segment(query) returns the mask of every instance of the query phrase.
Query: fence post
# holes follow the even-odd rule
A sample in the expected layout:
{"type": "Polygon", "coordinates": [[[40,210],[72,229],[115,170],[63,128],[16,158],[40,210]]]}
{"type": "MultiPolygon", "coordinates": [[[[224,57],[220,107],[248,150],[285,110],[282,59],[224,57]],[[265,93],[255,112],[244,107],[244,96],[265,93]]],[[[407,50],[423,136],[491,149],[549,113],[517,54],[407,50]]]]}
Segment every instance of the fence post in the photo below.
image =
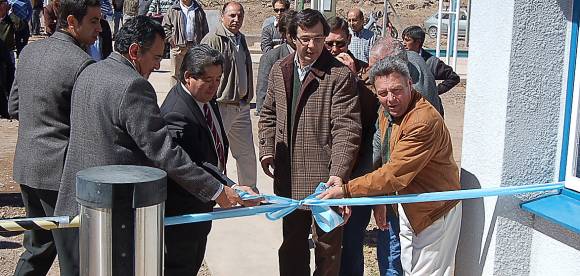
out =
{"type": "Polygon", "coordinates": [[[164,230],[164,203],[167,197],[166,174],[163,170],[148,167],[124,165],[113,165],[85,169],[77,173],[76,183],[77,189],[77,200],[80,204],[80,231],[79,235],[80,251],[80,274],[91,276],[125,276],[129,275],[144,276],[163,276],[164,230]]]}

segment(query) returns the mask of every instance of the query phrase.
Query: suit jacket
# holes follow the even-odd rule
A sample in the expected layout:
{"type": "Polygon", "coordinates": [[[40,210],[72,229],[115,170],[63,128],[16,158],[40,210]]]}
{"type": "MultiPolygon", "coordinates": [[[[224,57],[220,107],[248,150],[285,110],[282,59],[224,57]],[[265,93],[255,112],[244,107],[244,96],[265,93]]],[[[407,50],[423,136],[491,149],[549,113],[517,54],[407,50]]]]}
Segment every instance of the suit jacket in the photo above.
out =
{"type": "Polygon", "coordinates": [[[257,106],[261,107],[263,103],[266,93],[268,86],[268,78],[271,70],[275,62],[289,55],[288,44],[284,43],[276,48],[269,51],[261,56],[259,63],[256,94],[257,96],[257,106]]]}
{"type": "Polygon", "coordinates": [[[425,50],[421,50],[420,55],[424,59],[427,66],[431,71],[434,76],[435,80],[442,80],[442,82],[438,84],[437,88],[438,90],[438,94],[440,95],[448,91],[460,82],[460,77],[454,72],[452,67],[448,65],[440,59],[432,54],[425,50]]]}
{"type": "Polygon", "coordinates": [[[443,106],[440,99],[436,83],[435,78],[431,72],[427,65],[423,59],[417,52],[411,51],[407,51],[408,63],[410,72],[412,76],[416,74],[416,78],[412,78],[413,80],[413,88],[419,92],[428,102],[432,104],[441,115],[443,115],[443,106]]]}
{"type": "Polygon", "coordinates": [[[50,37],[30,44],[24,48],[21,53],[9,102],[9,112],[12,117],[19,120],[18,138],[14,160],[13,177],[20,184],[34,188],[50,190],[58,190],[69,139],[70,124],[71,94],[75,81],[80,73],[93,61],[87,53],[79,46],[74,38],[67,33],[59,31],[50,37]]]}
{"type": "Polygon", "coordinates": [[[277,45],[281,44],[283,42],[282,37],[278,29],[274,24],[273,22],[262,29],[261,38],[261,44],[260,44],[263,54],[265,54],[269,51],[273,49],[277,45]]]}
{"type": "Polygon", "coordinates": [[[138,165],[155,167],[165,170],[170,178],[179,184],[185,190],[205,202],[209,202],[222,184],[226,182],[225,177],[208,166],[192,162],[185,151],[178,145],[173,142],[167,126],[160,113],[155,92],[151,84],[138,73],[127,59],[118,53],[112,53],[108,58],[86,68],[80,75],[74,87],[72,101],[70,141],[64,168],[61,186],[56,206],[55,213],[62,215],[73,215],[77,213],[75,178],[77,172],[89,167],[109,165],[138,165]]]}
{"type": "MultiPolygon", "coordinates": [[[[218,166],[218,158],[210,129],[207,124],[204,113],[199,107],[191,95],[179,83],[170,90],[161,107],[161,114],[168,126],[169,131],[174,142],[182,147],[192,160],[198,164],[209,163],[216,167],[218,166]]],[[[174,216],[192,213],[210,212],[213,208],[214,202],[203,202],[185,190],[171,178],[168,181],[168,197],[166,203],[165,211],[167,216],[174,216]]],[[[217,119],[216,126],[221,133],[225,156],[227,161],[228,142],[216,101],[212,99],[209,103],[217,119]]],[[[194,223],[197,227],[192,230],[200,230],[202,235],[210,232],[211,222],[194,223]]]]}
{"type": "Polygon", "coordinates": [[[270,75],[267,96],[260,114],[259,127],[259,140],[260,158],[270,155],[274,157],[275,170],[274,189],[276,194],[297,199],[302,199],[313,193],[320,182],[326,182],[330,175],[341,177],[344,181],[348,180],[357,155],[361,136],[360,106],[355,84],[355,79],[350,70],[324,49],[321,55],[313,65],[301,85],[292,125],[288,125],[293,91],[294,59],[295,54],[290,55],[274,64],[270,75]],[[288,140],[291,133],[292,141],[288,140]]]}

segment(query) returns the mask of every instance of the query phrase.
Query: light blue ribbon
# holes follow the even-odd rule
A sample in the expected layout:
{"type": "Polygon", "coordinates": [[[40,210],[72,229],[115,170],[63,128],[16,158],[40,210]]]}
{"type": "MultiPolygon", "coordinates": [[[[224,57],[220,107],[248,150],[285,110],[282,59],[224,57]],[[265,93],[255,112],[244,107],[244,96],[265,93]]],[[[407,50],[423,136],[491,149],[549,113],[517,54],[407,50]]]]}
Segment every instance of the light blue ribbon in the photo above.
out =
{"type": "Polygon", "coordinates": [[[251,207],[243,207],[228,209],[217,209],[213,212],[178,216],[165,218],[165,225],[173,225],[237,217],[248,216],[265,213],[268,219],[275,220],[282,218],[302,206],[308,206],[312,213],[318,226],[327,233],[344,222],[342,217],[331,209],[330,206],[353,206],[410,203],[450,200],[459,200],[495,196],[503,196],[564,189],[564,181],[556,183],[475,189],[440,192],[391,196],[367,197],[340,199],[320,200],[315,197],[328,188],[321,182],[314,193],[301,201],[273,195],[251,195],[243,191],[237,191],[241,198],[247,200],[263,197],[267,204],[251,207]]]}

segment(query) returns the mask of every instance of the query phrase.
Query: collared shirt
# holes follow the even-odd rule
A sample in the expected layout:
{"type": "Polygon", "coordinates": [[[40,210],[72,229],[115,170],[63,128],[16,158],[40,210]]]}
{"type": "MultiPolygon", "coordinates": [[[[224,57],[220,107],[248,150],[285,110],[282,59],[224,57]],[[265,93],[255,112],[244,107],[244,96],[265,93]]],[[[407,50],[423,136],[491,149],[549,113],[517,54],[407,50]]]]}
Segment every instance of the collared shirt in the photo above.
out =
{"type": "Polygon", "coordinates": [[[300,81],[303,82],[305,78],[308,74],[310,72],[312,65],[317,61],[315,61],[308,65],[303,67],[300,66],[300,61],[299,63],[298,55],[295,55],[294,61],[295,63],[300,81]]]}
{"type": "MultiPolygon", "coordinates": [[[[204,117],[205,117],[204,111],[203,107],[205,103],[200,102],[195,99],[189,92],[187,88],[184,84],[180,82],[181,85],[184,90],[185,91],[189,94],[198,106],[200,109],[204,117]]],[[[217,192],[212,196],[211,200],[215,200],[220,195],[223,190],[223,185],[221,185],[217,192]]],[[[217,118],[212,108],[211,107],[209,108],[212,118],[212,123],[213,121],[215,125],[217,121],[217,118]]],[[[219,136],[219,138],[223,140],[221,132],[219,125],[215,126],[219,136]]],[[[221,163],[218,157],[218,169],[222,171],[223,172],[224,171],[224,167],[221,163]]],[[[213,138],[211,138],[215,146],[215,142],[213,136],[213,135],[209,135],[213,138]]],[[[217,156],[217,152],[214,146],[214,151],[216,151],[217,156]]]]}
{"type": "Polygon", "coordinates": [[[13,13],[17,16],[24,21],[28,22],[31,18],[32,14],[32,6],[30,1],[16,0],[8,0],[8,2],[12,7],[12,13],[13,13]]]}
{"type": "Polygon", "coordinates": [[[350,29],[351,37],[351,41],[348,48],[353,54],[356,58],[368,64],[369,54],[370,50],[376,39],[374,32],[364,28],[359,32],[354,32],[350,29]]]}
{"type": "Polygon", "coordinates": [[[183,1],[179,1],[182,13],[183,20],[185,23],[183,27],[184,29],[185,37],[188,42],[194,41],[195,34],[194,29],[195,31],[195,12],[199,7],[199,6],[196,1],[192,1],[190,6],[184,6],[183,1]]]}

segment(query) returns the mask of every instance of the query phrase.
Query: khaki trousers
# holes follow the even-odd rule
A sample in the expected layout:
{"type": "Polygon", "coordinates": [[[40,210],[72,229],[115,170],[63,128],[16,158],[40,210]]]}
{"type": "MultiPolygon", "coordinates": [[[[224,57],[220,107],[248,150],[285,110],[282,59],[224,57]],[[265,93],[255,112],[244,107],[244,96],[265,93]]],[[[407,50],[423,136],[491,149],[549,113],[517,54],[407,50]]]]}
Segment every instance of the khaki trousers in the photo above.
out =
{"type": "Polygon", "coordinates": [[[238,184],[252,187],[256,187],[257,175],[257,165],[255,149],[253,139],[252,125],[250,117],[250,104],[246,103],[241,105],[218,103],[218,104],[224,127],[229,143],[229,147],[232,155],[236,160],[238,179],[238,184]]]}
{"type": "Polygon", "coordinates": [[[400,230],[401,260],[404,275],[415,275],[450,276],[454,275],[455,263],[455,256],[460,232],[462,212],[462,203],[460,202],[445,215],[436,221],[417,235],[415,235],[401,205],[398,208],[399,212],[400,230]]]}
{"type": "Polygon", "coordinates": [[[184,47],[176,46],[177,47],[172,47],[170,50],[170,54],[171,70],[170,87],[176,86],[175,85],[180,82],[179,81],[180,68],[188,48],[184,47]]]}

